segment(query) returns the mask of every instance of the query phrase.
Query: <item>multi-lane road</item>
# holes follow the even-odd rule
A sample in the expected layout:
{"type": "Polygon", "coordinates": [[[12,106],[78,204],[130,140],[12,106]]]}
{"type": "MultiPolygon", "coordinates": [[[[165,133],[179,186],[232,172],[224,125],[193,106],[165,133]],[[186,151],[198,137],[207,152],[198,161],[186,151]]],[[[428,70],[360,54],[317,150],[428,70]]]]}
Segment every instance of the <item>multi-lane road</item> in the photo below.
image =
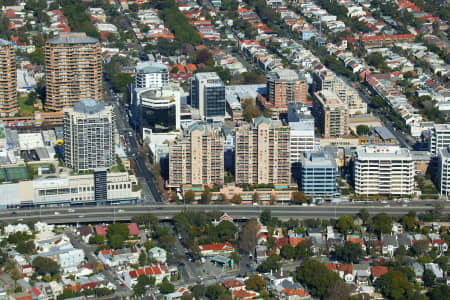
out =
{"type": "MultiPolygon", "coordinates": [[[[242,205],[238,206],[226,205],[152,205],[93,207],[83,207],[68,209],[41,209],[9,211],[0,212],[0,220],[10,222],[36,218],[54,224],[85,223],[92,223],[122,221],[128,221],[134,216],[147,213],[152,213],[160,219],[170,219],[176,214],[184,210],[201,211],[208,211],[219,210],[227,213],[237,219],[244,219],[258,217],[265,208],[270,208],[273,216],[283,219],[287,219],[294,218],[298,219],[311,218],[332,218],[344,215],[356,215],[362,208],[366,208],[371,214],[375,214],[383,212],[392,215],[403,215],[407,213],[411,210],[421,213],[430,211],[434,208],[431,204],[413,203],[405,207],[392,204],[389,207],[380,205],[376,206],[367,205],[311,206],[258,206],[242,205]]],[[[450,212],[450,204],[443,203],[442,215],[448,215],[450,212]]]]}

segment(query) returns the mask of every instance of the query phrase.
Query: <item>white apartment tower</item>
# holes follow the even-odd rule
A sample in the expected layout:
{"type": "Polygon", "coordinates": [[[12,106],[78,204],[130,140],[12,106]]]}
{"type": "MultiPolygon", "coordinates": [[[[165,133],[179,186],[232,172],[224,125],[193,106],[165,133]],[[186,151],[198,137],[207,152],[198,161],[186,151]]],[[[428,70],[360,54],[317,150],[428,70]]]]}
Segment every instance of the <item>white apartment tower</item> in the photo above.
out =
{"type": "Polygon", "coordinates": [[[433,155],[438,155],[438,150],[450,146],[450,124],[435,124],[433,128],[431,130],[428,142],[428,146],[429,150],[432,154],[433,155]]]}
{"type": "Polygon", "coordinates": [[[142,62],[138,63],[135,69],[135,88],[160,88],[169,84],[169,71],[166,65],[160,63],[150,62],[142,62]]]}
{"type": "Polygon", "coordinates": [[[113,122],[114,118],[112,106],[105,106],[103,102],[92,100],[94,99],[85,99],[80,102],[76,103],[73,108],[67,109],[64,113],[63,121],[64,125],[64,141],[65,163],[77,172],[91,170],[98,168],[105,168],[109,169],[114,163],[114,135],[113,122]]]}
{"type": "Polygon", "coordinates": [[[438,163],[438,173],[436,177],[435,175],[436,180],[436,184],[441,195],[448,199],[450,196],[450,147],[438,149],[439,160],[438,163]]]}
{"type": "Polygon", "coordinates": [[[414,188],[414,183],[415,165],[411,154],[408,149],[397,146],[368,146],[356,152],[354,171],[355,192],[359,195],[412,195],[414,188]]]}

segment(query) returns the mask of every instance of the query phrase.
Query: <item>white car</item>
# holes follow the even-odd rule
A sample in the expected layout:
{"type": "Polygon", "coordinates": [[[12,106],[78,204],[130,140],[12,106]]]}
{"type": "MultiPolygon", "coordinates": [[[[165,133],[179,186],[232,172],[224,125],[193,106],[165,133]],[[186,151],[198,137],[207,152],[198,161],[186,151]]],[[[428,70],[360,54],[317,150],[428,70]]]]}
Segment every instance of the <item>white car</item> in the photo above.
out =
{"type": "Polygon", "coordinates": [[[124,213],[126,211],[121,209],[120,209],[119,208],[118,213],[124,213]]]}
{"type": "Polygon", "coordinates": [[[59,215],[60,213],[55,211],[54,214],[55,215],[59,215]]]}
{"type": "Polygon", "coordinates": [[[70,213],[74,213],[76,211],[73,209],[69,209],[68,212],[70,213]]]}

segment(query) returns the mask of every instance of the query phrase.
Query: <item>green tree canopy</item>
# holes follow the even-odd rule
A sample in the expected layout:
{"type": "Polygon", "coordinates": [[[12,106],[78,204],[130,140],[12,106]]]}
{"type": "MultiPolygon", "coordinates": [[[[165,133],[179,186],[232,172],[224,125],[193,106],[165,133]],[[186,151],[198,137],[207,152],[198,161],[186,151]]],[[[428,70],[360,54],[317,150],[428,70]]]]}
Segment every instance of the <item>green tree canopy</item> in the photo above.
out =
{"type": "Polygon", "coordinates": [[[259,275],[252,275],[245,281],[246,287],[249,290],[260,292],[265,290],[266,285],[266,281],[259,275]]]}
{"type": "Polygon", "coordinates": [[[344,234],[348,234],[354,227],[354,221],[352,217],[347,215],[344,215],[339,218],[336,224],[336,227],[340,233],[344,234]]]}
{"type": "Polygon", "coordinates": [[[162,282],[159,286],[159,288],[160,292],[164,294],[168,294],[174,292],[175,290],[175,286],[171,283],[169,281],[167,278],[168,277],[165,277],[162,282]]]}
{"type": "Polygon", "coordinates": [[[372,231],[378,234],[385,233],[390,233],[392,230],[392,218],[385,213],[379,213],[372,218],[372,222],[371,227],[372,231]]]}
{"type": "Polygon", "coordinates": [[[60,267],[56,262],[49,258],[39,256],[35,258],[34,258],[32,262],[32,265],[36,270],[39,275],[43,275],[50,274],[52,275],[57,273],[59,271],[60,267]]]}
{"type": "Polygon", "coordinates": [[[375,286],[386,298],[396,300],[411,299],[413,294],[413,288],[411,284],[402,272],[398,271],[390,271],[383,275],[375,281],[375,286]]]}
{"type": "Polygon", "coordinates": [[[358,136],[366,135],[370,133],[370,129],[369,126],[365,125],[358,125],[356,129],[357,131],[358,136]]]}
{"type": "Polygon", "coordinates": [[[364,256],[364,253],[360,245],[355,243],[349,242],[348,242],[342,247],[336,247],[335,254],[336,258],[340,261],[342,261],[346,263],[358,263],[360,259],[364,256]]]}

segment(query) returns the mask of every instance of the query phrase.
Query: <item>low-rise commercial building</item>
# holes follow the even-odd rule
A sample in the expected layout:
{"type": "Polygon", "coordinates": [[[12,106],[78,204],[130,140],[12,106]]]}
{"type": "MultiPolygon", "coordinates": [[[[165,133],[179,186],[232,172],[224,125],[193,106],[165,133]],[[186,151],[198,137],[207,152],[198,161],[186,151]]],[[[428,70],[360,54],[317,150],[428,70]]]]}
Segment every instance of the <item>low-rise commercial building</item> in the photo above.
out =
{"type": "Polygon", "coordinates": [[[411,154],[409,150],[398,146],[368,146],[356,152],[354,171],[355,192],[359,195],[412,195],[414,188],[415,165],[411,154]]]}

